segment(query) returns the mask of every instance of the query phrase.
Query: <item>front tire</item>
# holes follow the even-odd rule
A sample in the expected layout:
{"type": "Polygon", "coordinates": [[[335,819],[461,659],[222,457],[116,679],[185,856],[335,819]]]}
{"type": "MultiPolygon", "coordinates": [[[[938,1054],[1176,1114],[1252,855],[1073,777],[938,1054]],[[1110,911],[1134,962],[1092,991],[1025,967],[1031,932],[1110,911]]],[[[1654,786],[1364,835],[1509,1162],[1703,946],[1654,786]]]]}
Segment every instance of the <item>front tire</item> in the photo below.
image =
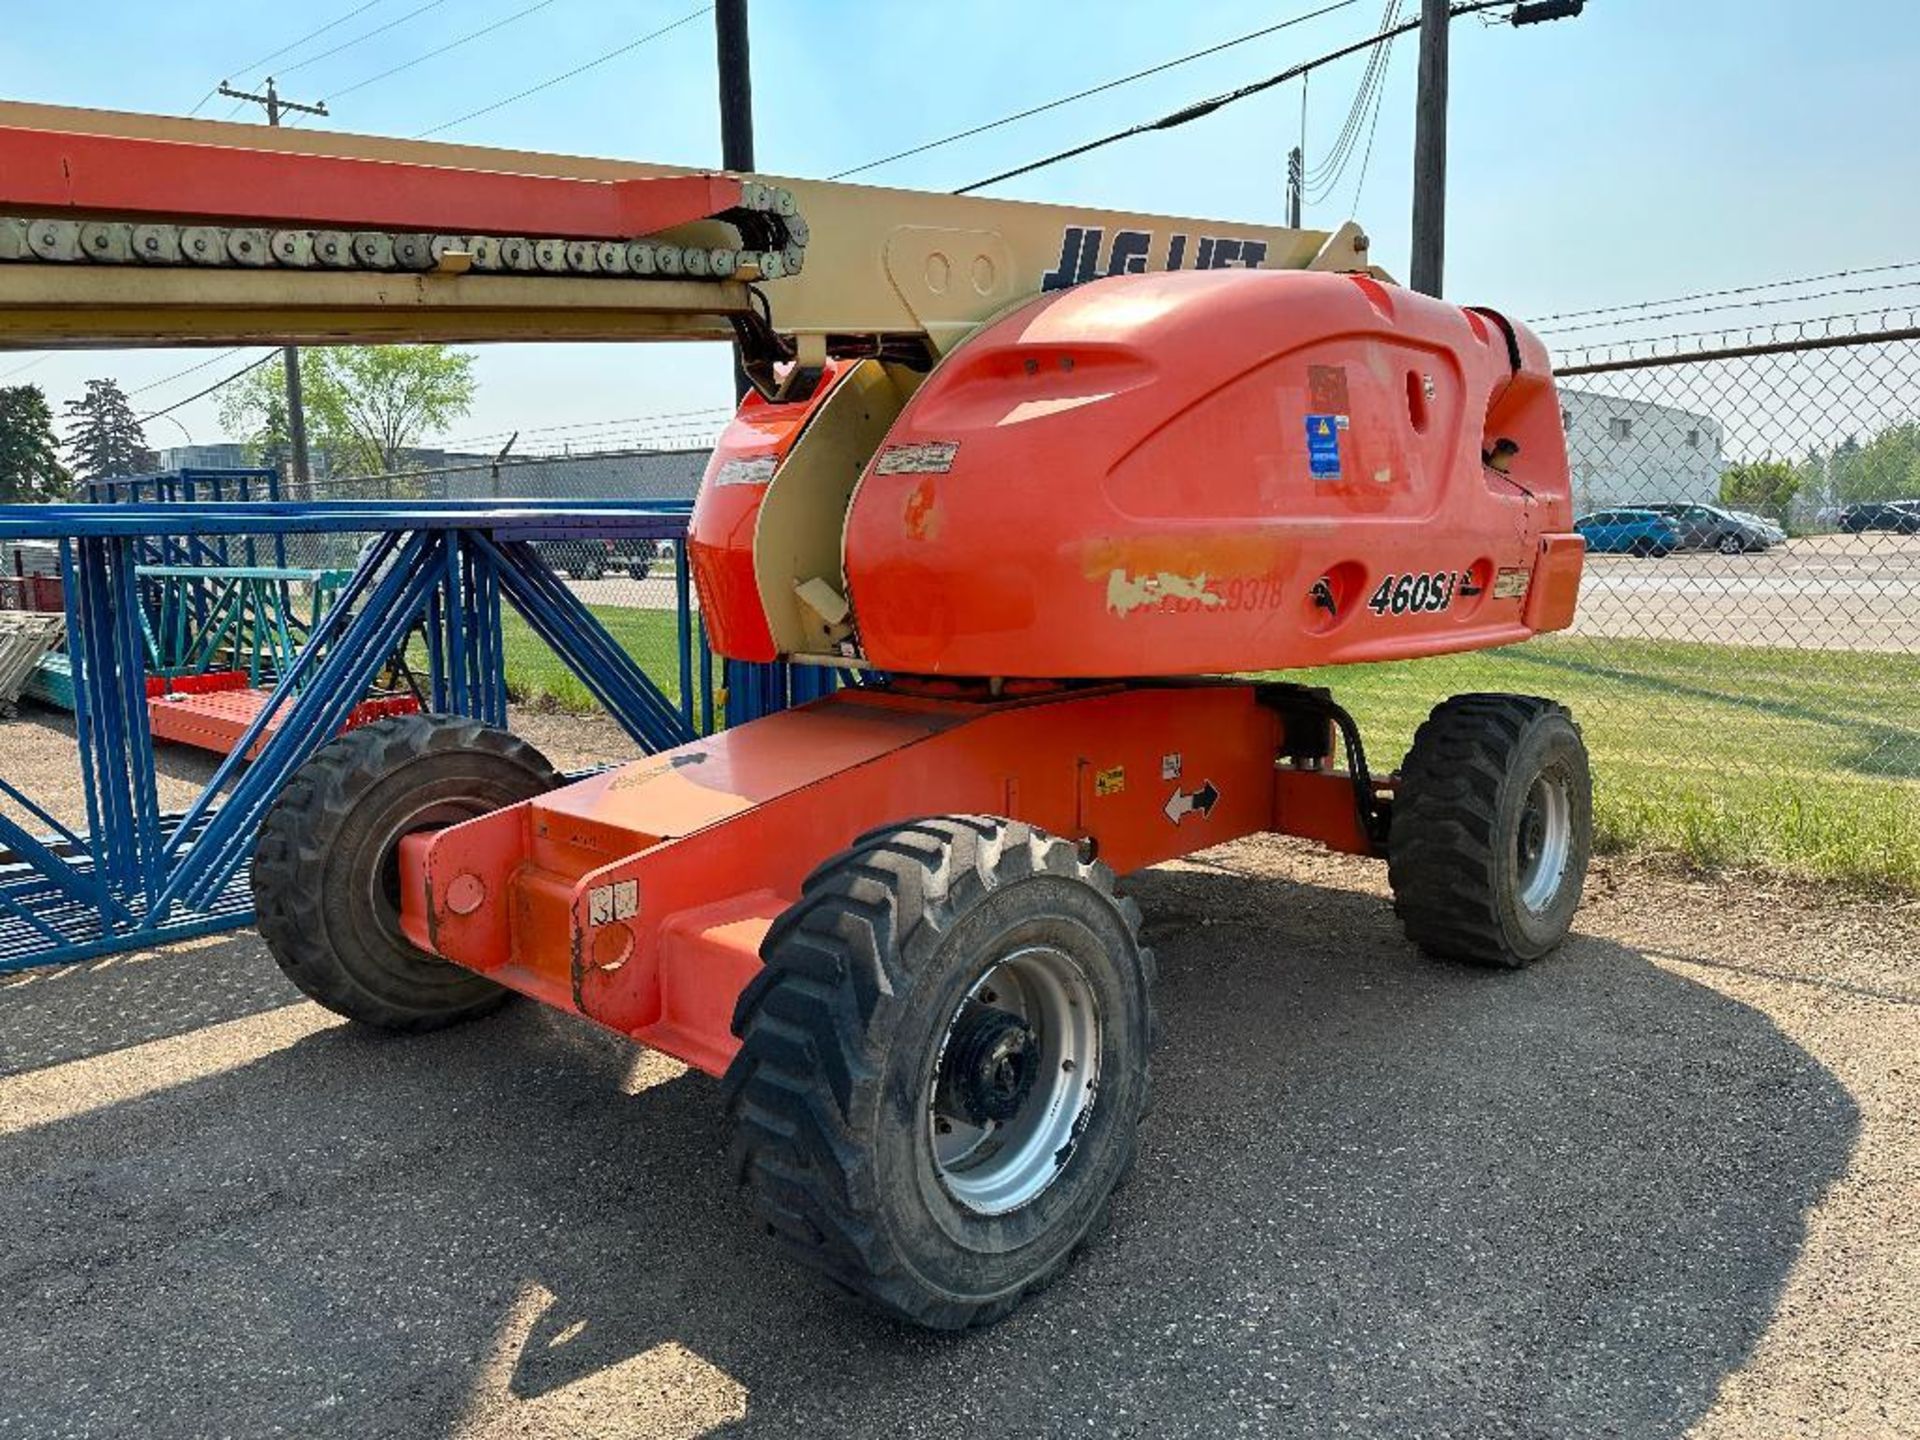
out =
{"type": "Polygon", "coordinates": [[[1389,841],[1389,880],[1407,937],[1436,957],[1506,968],[1522,968],[1552,951],[1563,941],[1579,903],[1592,846],[1591,778],[1583,740],[1568,711],[1550,700],[1510,695],[1462,695],[1441,703],[1416,733],[1393,804],[1389,841]]]}
{"type": "Polygon", "coordinates": [[[1732,534],[1721,537],[1717,548],[1722,555],[1733,556],[1743,554],[1748,548],[1747,542],[1740,536],[1732,534]]]}
{"type": "Polygon", "coordinates": [[[498,1007],[510,993],[487,978],[418,949],[399,930],[398,841],[406,834],[451,825],[542,794],[560,782],[556,771],[537,750],[507,732],[457,717],[413,715],[384,719],[338,737],[322,747],[287,781],[262,825],[251,872],[258,928],[283,973],[306,995],[341,1016],[384,1029],[413,1034],[482,1016],[498,1007]]]}
{"type": "Polygon", "coordinates": [[[1073,844],[1008,820],[956,815],[874,831],[817,869],[763,942],[764,969],[740,996],[733,1025],[743,1044],[724,1081],[734,1167],[762,1222],[790,1253],[897,1318],[944,1330],[992,1322],[1053,1280],[1106,1218],[1110,1195],[1133,1162],[1137,1125],[1148,1104],[1153,956],[1138,940],[1139,910],[1114,894],[1110,870],[1081,860],[1073,844]]]}

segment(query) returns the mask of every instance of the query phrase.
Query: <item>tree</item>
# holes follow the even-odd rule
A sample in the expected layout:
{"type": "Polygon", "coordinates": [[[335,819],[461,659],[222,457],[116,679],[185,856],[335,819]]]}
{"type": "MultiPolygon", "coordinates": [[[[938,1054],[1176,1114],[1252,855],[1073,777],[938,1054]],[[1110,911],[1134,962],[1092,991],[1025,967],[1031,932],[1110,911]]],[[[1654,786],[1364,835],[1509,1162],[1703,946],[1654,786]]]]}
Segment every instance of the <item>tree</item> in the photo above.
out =
{"type": "Polygon", "coordinates": [[[1920,498],[1920,422],[1909,421],[1887,427],[1862,446],[1850,438],[1835,449],[1829,461],[1833,498],[1840,503],[1920,498]]]}
{"type": "Polygon", "coordinates": [[[157,456],[147,445],[143,430],[124,392],[113,379],[87,380],[85,397],[65,403],[67,427],[65,445],[74,470],[83,480],[140,474],[157,468],[157,456]]]}
{"type": "Polygon", "coordinates": [[[50,409],[43,391],[32,384],[0,388],[0,503],[25,503],[59,499],[71,485],[71,477],[59,460],[50,409]]]}
{"type": "Polygon", "coordinates": [[[1730,467],[1720,476],[1720,498],[1723,505],[1773,517],[1784,523],[1800,487],[1802,475],[1794,466],[1782,461],[1767,460],[1738,464],[1730,467]]]}
{"type": "MultiPolygon", "coordinates": [[[[428,434],[467,414],[474,398],[473,355],[436,345],[316,349],[303,352],[304,401],[310,446],[331,474],[386,473],[400,468],[406,452],[428,434]]],[[[264,460],[271,445],[284,445],[285,417],[282,375],[276,368],[253,371],[224,392],[219,413],[228,430],[246,435],[264,460]]]]}

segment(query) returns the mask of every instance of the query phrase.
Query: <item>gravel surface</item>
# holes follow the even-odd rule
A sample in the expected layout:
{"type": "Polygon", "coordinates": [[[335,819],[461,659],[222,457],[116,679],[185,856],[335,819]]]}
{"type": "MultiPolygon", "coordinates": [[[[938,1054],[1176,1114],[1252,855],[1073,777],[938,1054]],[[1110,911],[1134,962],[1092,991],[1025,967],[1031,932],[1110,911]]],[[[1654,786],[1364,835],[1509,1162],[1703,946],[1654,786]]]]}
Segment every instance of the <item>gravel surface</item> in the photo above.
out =
{"type": "Polygon", "coordinates": [[[1496,976],[1423,961],[1397,938],[1378,867],[1252,840],[1135,880],[1163,966],[1157,1105],[1111,1233],[1048,1292],[993,1330],[956,1339],[903,1330],[828,1292],[756,1239],[729,1184],[715,1083],[527,1003],[466,1029],[404,1042],[362,1032],[297,999],[249,933],[0,984],[1,1436],[877,1436],[1880,1436],[1920,1436],[1920,912],[1750,879],[1706,883],[1614,862],[1599,869],[1574,944],[1530,972],[1496,976]]]}

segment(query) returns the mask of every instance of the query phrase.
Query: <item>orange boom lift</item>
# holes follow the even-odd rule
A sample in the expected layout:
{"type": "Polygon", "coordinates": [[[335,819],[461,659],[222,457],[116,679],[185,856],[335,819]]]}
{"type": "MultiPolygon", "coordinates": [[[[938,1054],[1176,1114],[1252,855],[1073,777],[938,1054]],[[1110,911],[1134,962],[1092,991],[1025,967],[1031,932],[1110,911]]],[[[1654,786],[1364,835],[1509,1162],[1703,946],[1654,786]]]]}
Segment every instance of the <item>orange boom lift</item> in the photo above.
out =
{"type": "Polygon", "coordinates": [[[420,1031],[483,1013],[517,990],[721,1075],[736,1167],[763,1223],[791,1252],[894,1314],[942,1328],[992,1321],[1056,1275],[1103,1218],[1147,1098],[1154,961],[1115,876],[1263,830],[1384,859],[1407,934],[1434,955],[1515,967],[1552,951],[1569,928],[1591,845],[1590,779],[1579,733],[1562,707],[1534,696],[1462,695],[1437,706],[1397,772],[1373,773],[1353,722],[1323,689],[1219,677],[1506,645],[1571,623],[1581,568],[1556,391],[1541,342],[1501,314],[1410,294],[1367,266],[1364,234],[1287,230],[328,135],[0,105],[0,341],[41,344],[536,338],[733,338],[755,384],[712,457],[689,534],[704,623],[723,656],[836,667],[850,683],[830,697],[565,786],[523,741],[454,717],[387,720],[329,743],[290,784],[263,829],[252,869],[261,929],[289,977],[317,1001],[367,1024],[420,1031]]]}

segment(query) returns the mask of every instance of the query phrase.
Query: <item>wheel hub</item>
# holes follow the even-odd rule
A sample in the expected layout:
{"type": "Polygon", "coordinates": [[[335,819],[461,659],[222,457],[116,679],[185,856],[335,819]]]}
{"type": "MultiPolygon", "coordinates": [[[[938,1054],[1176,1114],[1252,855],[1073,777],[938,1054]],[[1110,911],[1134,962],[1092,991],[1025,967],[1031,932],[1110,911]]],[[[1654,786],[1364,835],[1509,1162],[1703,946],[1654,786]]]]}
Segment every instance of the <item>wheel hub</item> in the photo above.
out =
{"type": "Polygon", "coordinates": [[[1064,950],[1041,944],[1018,949],[987,968],[954,1011],[929,1076],[926,1119],[929,1156],[940,1184],[961,1208],[983,1215],[1004,1214],[1032,1200],[1054,1182],[1073,1153],[1097,1094],[1101,1040],[1100,1008],[1084,969],[1064,950]]]}
{"type": "Polygon", "coordinates": [[[942,1064],[936,1108],[975,1126],[1013,1120],[1033,1090],[1039,1073],[1040,1049],[1035,1034],[1024,1019],[1007,1011],[982,1005],[972,1007],[955,1028],[942,1064]]]}

